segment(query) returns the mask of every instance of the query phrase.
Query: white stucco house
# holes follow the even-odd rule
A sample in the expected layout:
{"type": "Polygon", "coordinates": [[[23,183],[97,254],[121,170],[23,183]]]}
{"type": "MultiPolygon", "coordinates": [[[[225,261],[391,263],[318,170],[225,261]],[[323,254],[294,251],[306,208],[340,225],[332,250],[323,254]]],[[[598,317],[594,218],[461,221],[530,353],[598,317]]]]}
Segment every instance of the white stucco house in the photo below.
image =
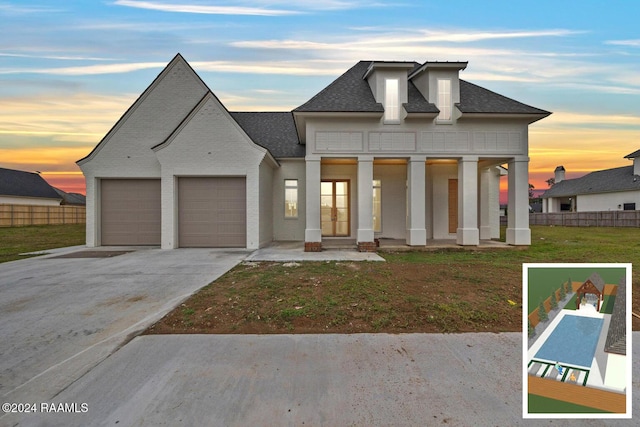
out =
{"type": "Polygon", "coordinates": [[[163,248],[190,247],[234,247],[257,248],[275,241],[304,241],[306,251],[319,251],[326,239],[353,239],[362,251],[375,250],[375,238],[403,239],[410,246],[425,246],[430,239],[455,239],[459,245],[478,245],[480,240],[499,237],[499,165],[508,168],[509,216],[506,241],[513,245],[530,245],[528,206],[528,125],[551,114],[459,79],[459,73],[466,68],[467,62],[394,62],[360,61],[303,105],[290,112],[229,112],[179,53],[165,68],[93,150],[77,163],[85,175],[87,192],[87,245],[159,245],[163,248]]]}
{"type": "Polygon", "coordinates": [[[623,157],[633,161],[633,165],[597,171],[592,172],[579,178],[565,179],[566,169],[562,166],[558,166],[554,172],[554,185],[541,196],[543,203],[543,212],[555,213],[564,211],[581,212],[628,210],[640,210],[640,149],[623,157]]]}

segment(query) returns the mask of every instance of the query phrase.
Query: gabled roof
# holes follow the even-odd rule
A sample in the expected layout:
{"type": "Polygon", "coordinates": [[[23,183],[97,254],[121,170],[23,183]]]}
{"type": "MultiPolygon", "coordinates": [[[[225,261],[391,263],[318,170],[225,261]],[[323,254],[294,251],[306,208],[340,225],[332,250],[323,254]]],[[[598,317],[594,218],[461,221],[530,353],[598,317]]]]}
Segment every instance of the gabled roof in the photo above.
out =
{"type": "Polygon", "coordinates": [[[527,105],[461,79],[460,82],[460,103],[456,105],[462,113],[503,114],[530,114],[543,115],[547,116],[551,114],[550,112],[527,105]]]}
{"type": "Polygon", "coordinates": [[[231,115],[253,141],[257,144],[269,150],[273,157],[278,158],[292,158],[305,156],[305,146],[300,144],[292,112],[230,112],[231,115]]]}
{"type": "Polygon", "coordinates": [[[584,283],[591,282],[598,291],[602,294],[605,285],[604,281],[600,275],[596,272],[593,272],[589,277],[578,290],[583,286],[584,286],[584,283]]]}
{"type": "Polygon", "coordinates": [[[623,276],[618,285],[615,301],[604,349],[606,352],[626,355],[626,277],[623,276]]]}
{"type": "Polygon", "coordinates": [[[621,167],[592,172],[582,177],[573,179],[567,179],[555,184],[542,195],[541,198],[558,197],[567,197],[585,194],[640,190],[640,177],[633,174],[633,166],[621,167]]]}
{"type": "Polygon", "coordinates": [[[61,200],[62,198],[39,174],[16,170],[0,168],[0,195],[23,197],[31,197],[53,199],[61,200]]]}

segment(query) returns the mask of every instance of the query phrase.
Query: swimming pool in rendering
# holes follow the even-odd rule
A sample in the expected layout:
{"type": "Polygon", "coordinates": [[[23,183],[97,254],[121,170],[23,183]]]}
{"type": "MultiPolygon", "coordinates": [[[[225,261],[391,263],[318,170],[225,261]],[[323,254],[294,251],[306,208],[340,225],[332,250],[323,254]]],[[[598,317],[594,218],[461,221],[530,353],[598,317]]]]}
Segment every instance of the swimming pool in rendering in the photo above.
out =
{"type": "Polygon", "coordinates": [[[587,317],[571,315],[565,315],[561,320],[536,354],[535,358],[543,359],[554,362],[558,362],[569,365],[588,368],[591,366],[603,324],[603,319],[599,318],[587,317]]]}

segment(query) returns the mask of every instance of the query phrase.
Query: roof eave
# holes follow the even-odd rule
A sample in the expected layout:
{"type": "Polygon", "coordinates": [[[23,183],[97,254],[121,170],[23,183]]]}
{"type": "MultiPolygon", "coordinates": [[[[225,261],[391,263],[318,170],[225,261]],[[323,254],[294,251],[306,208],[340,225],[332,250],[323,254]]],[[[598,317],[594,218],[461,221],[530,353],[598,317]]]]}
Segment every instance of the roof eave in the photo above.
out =
{"type": "Polygon", "coordinates": [[[548,112],[542,113],[501,113],[479,112],[480,113],[465,112],[461,111],[461,116],[456,120],[473,119],[485,119],[489,118],[494,119],[501,119],[526,120],[530,124],[545,118],[553,113],[548,112]]]}

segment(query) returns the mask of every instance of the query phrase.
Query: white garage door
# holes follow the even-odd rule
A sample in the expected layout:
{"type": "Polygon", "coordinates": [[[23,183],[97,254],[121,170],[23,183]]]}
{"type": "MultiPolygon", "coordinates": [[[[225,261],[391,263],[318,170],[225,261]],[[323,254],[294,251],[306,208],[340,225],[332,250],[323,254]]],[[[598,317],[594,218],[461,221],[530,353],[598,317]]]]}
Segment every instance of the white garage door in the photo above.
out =
{"type": "Polygon", "coordinates": [[[179,247],[246,247],[246,179],[242,177],[181,177],[178,182],[179,247]]]}
{"type": "Polygon", "coordinates": [[[122,245],[161,245],[161,223],[160,180],[152,179],[102,179],[101,184],[101,244],[105,246],[122,245]]]}

